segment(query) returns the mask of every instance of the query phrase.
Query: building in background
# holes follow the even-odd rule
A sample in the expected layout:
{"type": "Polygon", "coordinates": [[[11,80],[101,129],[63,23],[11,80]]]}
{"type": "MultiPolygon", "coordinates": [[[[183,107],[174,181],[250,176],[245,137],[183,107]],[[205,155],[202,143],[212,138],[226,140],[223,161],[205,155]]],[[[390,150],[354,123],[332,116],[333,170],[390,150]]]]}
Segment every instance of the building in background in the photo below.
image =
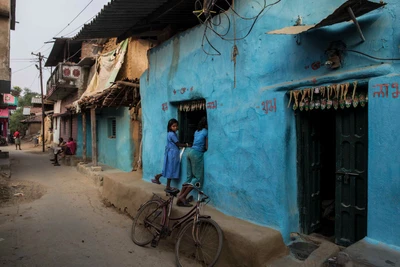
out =
{"type": "Polygon", "coordinates": [[[2,98],[0,102],[0,134],[4,137],[8,137],[9,133],[9,119],[12,112],[17,108],[18,104],[18,98],[10,94],[2,94],[1,96],[2,98]]]}
{"type": "Polygon", "coordinates": [[[10,57],[10,30],[15,30],[15,26],[16,20],[15,21],[16,7],[16,0],[0,0],[0,93],[10,93],[11,87],[11,80],[10,57]]]}

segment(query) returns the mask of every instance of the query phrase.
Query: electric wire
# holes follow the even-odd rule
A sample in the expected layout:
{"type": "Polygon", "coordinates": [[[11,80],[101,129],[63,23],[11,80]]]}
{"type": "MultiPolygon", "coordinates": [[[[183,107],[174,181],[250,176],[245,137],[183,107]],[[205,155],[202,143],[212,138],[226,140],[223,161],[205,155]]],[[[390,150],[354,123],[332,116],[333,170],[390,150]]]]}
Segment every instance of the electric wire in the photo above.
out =
{"type": "MultiPolygon", "coordinates": [[[[56,36],[62,32],[68,27],[70,26],[70,24],[74,22],[86,9],[94,0],[91,0],[78,14],[74,17],[72,21],[67,24],[63,29],[53,36],[56,36]]],[[[38,49],[34,50],[35,53],[39,51],[44,47],[49,44],[51,43],[47,43],[51,41],[49,41],[47,42],[46,42],[38,49]]],[[[83,25],[79,26],[79,29],[81,26],[83,25]]],[[[92,16],[91,20],[93,18],[92,16]]]]}
{"type": "Polygon", "coordinates": [[[25,67],[12,72],[12,74],[14,74],[21,71],[26,69],[36,64],[34,63],[31,64],[25,67]]]}
{"type": "Polygon", "coordinates": [[[88,22],[92,20],[93,18],[97,16],[98,15],[95,15],[89,19],[81,25],[72,31],[68,33],[65,35],[63,36],[66,37],[67,37],[71,34],[78,30],[88,22]]]}
{"type": "Polygon", "coordinates": [[[34,79],[31,84],[28,88],[31,88],[38,77],[38,76],[35,75],[34,79]]]}
{"type": "Polygon", "coordinates": [[[400,58],[381,58],[370,55],[356,50],[346,49],[342,51],[352,52],[355,53],[360,54],[367,57],[378,60],[384,60],[395,61],[400,60],[400,58]]]}
{"type": "MultiPolygon", "coordinates": [[[[224,0],[228,5],[230,10],[232,10],[233,14],[241,19],[246,20],[253,20],[253,21],[249,29],[245,35],[241,37],[229,38],[226,37],[230,31],[231,27],[231,21],[227,12],[214,1],[210,2],[206,2],[208,8],[204,8],[199,0],[195,1],[195,10],[207,10],[211,11],[211,8],[215,7],[219,9],[218,11],[217,22],[213,22],[213,19],[211,15],[208,15],[204,21],[200,19],[200,16],[197,16],[199,22],[205,26],[205,30],[203,34],[202,43],[201,45],[204,52],[208,55],[221,55],[221,52],[212,44],[207,35],[207,29],[211,30],[216,35],[223,40],[228,41],[235,41],[242,40],[248,37],[252,31],[256,23],[260,17],[266,9],[277,4],[283,0],[278,0],[270,4],[267,4],[266,0],[264,0],[264,4],[260,11],[255,16],[251,17],[245,17],[240,15],[231,5],[228,0],[224,0]],[[215,28],[222,24],[222,14],[226,16],[227,20],[227,28],[226,32],[222,33],[218,32],[215,28]],[[210,46],[214,53],[207,52],[204,48],[205,41],[210,46]]],[[[216,14],[216,11],[212,12],[216,14]]]]}
{"type": "Polygon", "coordinates": [[[94,0],[91,0],[77,15],[73,18],[71,22],[70,22],[60,31],[56,34],[53,36],[57,36],[58,35],[62,32],[68,27],[70,26],[70,24],[74,22],[86,9],[94,0]]]}

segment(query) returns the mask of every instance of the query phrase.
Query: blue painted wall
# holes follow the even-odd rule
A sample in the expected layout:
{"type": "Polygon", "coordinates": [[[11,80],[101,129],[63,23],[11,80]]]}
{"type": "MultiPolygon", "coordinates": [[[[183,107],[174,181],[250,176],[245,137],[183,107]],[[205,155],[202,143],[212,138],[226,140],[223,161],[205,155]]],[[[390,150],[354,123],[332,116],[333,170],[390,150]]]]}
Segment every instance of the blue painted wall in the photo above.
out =
{"type": "MultiPolygon", "coordinates": [[[[90,114],[88,111],[86,114],[86,134],[87,142],[86,140],[87,150],[87,157],[91,158],[92,154],[92,145],[91,126],[90,114]]],[[[77,150],[76,154],[79,158],[83,156],[82,146],[83,148],[83,139],[82,137],[83,133],[82,120],[82,115],[78,113],[78,131],[77,150]]]]}
{"type": "Polygon", "coordinates": [[[392,95],[396,92],[395,85],[400,86],[400,76],[389,77],[370,79],[369,102],[369,164],[368,203],[368,236],[376,240],[392,245],[400,246],[400,231],[399,227],[400,223],[400,153],[400,142],[398,138],[398,134],[400,130],[400,121],[398,117],[400,106],[400,95],[392,95]],[[388,97],[379,97],[373,93],[379,91],[379,84],[388,84],[388,97]]]}
{"type": "MultiPolygon", "coordinates": [[[[201,49],[204,27],[198,26],[174,37],[150,51],[150,69],[141,76],[141,90],[143,114],[143,161],[144,179],[148,180],[161,171],[167,123],[170,118],[178,116],[176,103],[180,101],[203,98],[208,102],[217,101],[217,109],[207,109],[209,128],[209,150],[205,156],[205,178],[204,189],[211,197],[215,207],[227,214],[280,230],[286,242],[291,231],[299,231],[299,215],[297,199],[296,137],[293,111],[287,108],[287,90],[374,77],[398,71],[399,66],[391,62],[387,64],[350,52],[345,54],[343,67],[335,71],[322,67],[314,70],[311,63],[327,61],[325,51],[332,41],[341,40],[346,43],[348,48],[385,58],[400,57],[399,48],[400,30],[397,17],[400,7],[396,0],[390,0],[385,8],[372,12],[358,19],[367,41],[362,44],[353,23],[344,23],[298,35],[267,35],[266,32],[293,25],[299,15],[303,17],[303,24],[316,24],[334,11],[343,1],[306,1],[284,0],[267,10],[259,19],[248,37],[236,43],[239,53],[236,60],[236,76],[231,55],[234,43],[222,40],[214,34],[208,33],[209,40],[223,54],[219,56],[206,55],[201,49]],[[263,112],[262,103],[276,98],[276,112],[263,112]],[[161,109],[166,102],[168,109],[161,109]]],[[[235,1],[236,12],[248,17],[255,15],[263,1],[240,1],[235,1]]],[[[246,34],[252,22],[239,19],[228,12],[232,23],[235,19],[238,38],[246,34]]],[[[228,21],[222,17],[221,25],[215,29],[222,33],[228,28],[228,21]]],[[[385,127],[398,131],[399,125],[387,123],[385,127]]],[[[373,180],[374,171],[370,169],[369,181],[373,180]]],[[[186,171],[186,162],[183,158],[182,171],[186,171]]],[[[232,30],[225,38],[233,38],[232,30]]],[[[209,45],[205,44],[204,49],[211,51],[209,45]]],[[[183,173],[181,181],[186,177],[183,173]]]]}
{"type": "MultiPolygon", "coordinates": [[[[97,130],[97,135],[98,161],[103,164],[128,172],[132,171],[134,144],[131,135],[130,118],[129,109],[121,106],[119,109],[113,108],[105,108],[96,110],[97,130]],[[109,135],[108,123],[110,118],[116,118],[116,138],[110,138],[109,135]]],[[[88,157],[91,157],[92,153],[91,151],[92,147],[91,128],[90,116],[87,115],[87,145],[88,157]]],[[[82,142],[80,136],[82,136],[82,119],[80,115],[78,122],[78,134],[79,138],[77,155],[82,157],[82,142]]]]}

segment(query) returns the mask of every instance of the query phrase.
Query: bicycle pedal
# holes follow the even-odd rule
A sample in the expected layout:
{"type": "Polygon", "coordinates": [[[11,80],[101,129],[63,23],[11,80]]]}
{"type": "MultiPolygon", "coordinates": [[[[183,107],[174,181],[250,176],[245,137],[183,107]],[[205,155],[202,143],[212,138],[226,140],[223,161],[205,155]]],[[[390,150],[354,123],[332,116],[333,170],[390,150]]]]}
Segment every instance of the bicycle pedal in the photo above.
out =
{"type": "Polygon", "coordinates": [[[154,248],[156,248],[159,242],[159,239],[154,238],[151,243],[151,246],[154,248]]]}

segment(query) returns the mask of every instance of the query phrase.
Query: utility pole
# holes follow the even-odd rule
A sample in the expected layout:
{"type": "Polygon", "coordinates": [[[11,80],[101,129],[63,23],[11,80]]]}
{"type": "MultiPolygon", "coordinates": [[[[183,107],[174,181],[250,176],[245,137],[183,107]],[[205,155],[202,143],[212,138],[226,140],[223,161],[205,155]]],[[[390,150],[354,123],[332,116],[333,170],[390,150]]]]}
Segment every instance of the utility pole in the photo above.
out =
{"type": "Polygon", "coordinates": [[[38,57],[39,63],[40,80],[41,92],[41,98],[42,116],[42,152],[45,152],[45,125],[44,120],[45,116],[44,105],[43,84],[42,67],[42,61],[44,57],[40,52],[38,54],[34,54],[33,51],[31,54],[38,57]]]}

